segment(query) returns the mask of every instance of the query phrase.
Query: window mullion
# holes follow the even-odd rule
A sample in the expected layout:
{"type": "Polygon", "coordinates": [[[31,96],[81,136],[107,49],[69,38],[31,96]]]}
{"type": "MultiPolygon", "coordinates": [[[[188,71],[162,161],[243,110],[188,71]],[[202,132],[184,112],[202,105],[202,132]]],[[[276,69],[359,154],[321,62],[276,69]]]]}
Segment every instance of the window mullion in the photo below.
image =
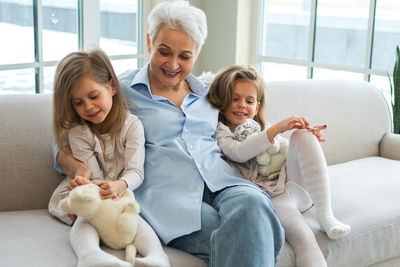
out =
{"type": "Polygon", "coordinates": [[[310,0],[312,1],[311,8],[310,19],[309,36],[309,40],[308,45],[309,43],[308,52],[307,75],[307,78],[312,78],[312,72],[313,70],[312,65],[314,61],[315,40],[316,32],[317,9],[317,0],[310,0]]]}
{"type": "Polygon", "coordinates": [[[35,44],[34,46],[35,52],[34,50],[35,56],[35,62],[38,63],[38,67],[35,68],[35,93],[43,93],[44,89],[43,74],[43,42],[42,37],[43,23],[43,19],[42,4],[41,0],[33,0],[33,12],[34,34],[34,40],[35,44]]]}
{"type": "Polygon", "coordinates": [[[138,0],[137,23],[138,27],[137,31],[138,37],[137,35],[138,52],[137,50],[138,58],[138,63],[137,61],[138,67],[137,65],[138,68],[142,66],[143,66],[144,57],[143,56],[143,45],[140,44],[144,44],[143,39],[144,38],[143,31],[143,15],[144,7],[143,0],[138,0]]]}
{"type": "Polygon", "coordinates": [[[82,15],[81,28],[82,26],[82,34],[81,39],[82,37],[81,49],[88,49],[91,45],[99,46],[100,40],[100,0],[93,0],[91,1],[82,1],[81,9],[82,15]]]}
{"type": "Polygon", "coordinates": [[[364,75],[364,80],[369,81],[371,67],[372,65],[373,42],[374,36],[375,19],[376,5],[376,0],[370,0],[369,11],[368,27],[367,36],[367,41],[365,54],[364,75]]]}

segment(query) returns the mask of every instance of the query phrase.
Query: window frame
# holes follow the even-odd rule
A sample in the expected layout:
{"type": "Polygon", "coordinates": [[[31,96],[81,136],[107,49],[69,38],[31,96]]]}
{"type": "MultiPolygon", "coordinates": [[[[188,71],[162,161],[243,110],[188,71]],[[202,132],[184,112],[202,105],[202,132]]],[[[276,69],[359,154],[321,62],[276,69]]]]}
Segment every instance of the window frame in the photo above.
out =
{"type": "Polygon", "coordinates": [[[307,61],[301,60],[287,59],[262,55],[263,38],[266,38],[263,35],[264,30],[265,6],[267,0],[260,0],[259,3],[260,8],[259,17],[259,27],[258,36],[259,36],[256,62],[260,69],[263,62],[294,65],[306,67],[307,69],[307,79],[313,79],[313,72],[314,68],[320,68],[329,70],[344,71],[363,74],[364,80],[369,82],[372,75],[377,75],[386,76],[388,74],[392,76],[392,71],[385,71],[372,68],[372,59],[374,35],[376,6],[377,0],[369,0],[369,11],[366,46],[364,67],[353,67],[341,65],[319,63],[314,61],[315,51],[317,16],[318,0],[311,0],[310,22],[309,27],[309,37],[307,61]]]}
{"type": "MultiPolygon", "coordinates": [[[[19,63],[11,64],[0,64],[0,71],[27,69],[33,69],[35,74],[34,94],[39,94],[44,93],[44,68],[57,66],[59,60],[47,61],[43,61],[43,38],[42,34],[43,30],[43,15],[42,0],[32,0],[34,41],[34,62],[19,63]]],[[[78,42],[77,46],[79,50],[87,49],[94,45],[99,47],[100,35],[100,0],[93,0],[89,1],[81,0],[77,0],[77,26],[78,42]],[[93,12],[94,10],[98,10],[98,12],[93,12]]],[[[137,58],[138,67],[142,66],[144,58],[143,51],[143,0],[138,0],[138,6],[137,23],[138,27],[137,35],[138,47],[137,54],[123,54],[110,56],[110,60],[116,60],[137,58]]]]}

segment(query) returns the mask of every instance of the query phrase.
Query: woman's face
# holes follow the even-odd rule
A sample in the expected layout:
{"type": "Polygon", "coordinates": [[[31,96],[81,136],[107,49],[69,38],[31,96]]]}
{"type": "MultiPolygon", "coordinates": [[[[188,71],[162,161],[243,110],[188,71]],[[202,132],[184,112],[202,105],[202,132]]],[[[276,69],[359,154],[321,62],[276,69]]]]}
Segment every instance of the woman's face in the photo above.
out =
{"type": "Polygon", "coordinates": [[[162,88],[168,88],[173,89],[179,87],[191,72],[198,55],[197,47],[197,43],[185,33],[181,31],[175,31],[163,25],[155,36],[154,40],[150,40],[147,34],[147,45],[150,56],[150,71],[149,75],[152,82],[155,82],[157,87],[162,88]]]}

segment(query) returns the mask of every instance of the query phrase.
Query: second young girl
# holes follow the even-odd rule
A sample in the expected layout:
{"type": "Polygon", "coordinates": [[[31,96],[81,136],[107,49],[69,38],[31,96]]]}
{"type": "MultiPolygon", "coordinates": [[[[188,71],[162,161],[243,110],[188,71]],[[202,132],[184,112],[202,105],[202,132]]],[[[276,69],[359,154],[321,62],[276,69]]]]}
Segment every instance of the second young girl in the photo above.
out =
{"type": "Polygon", "coordinates": [[[318,141],[323,142],[321,131],[327,126],[319,126],[311,127],[308,121],[304,117],[292,116],[275,124],[267,126],[263,116],[265,101],[265,85],[260,75],[255,68],[242,66],[230,66],[220,71],[213,80],[209,90],[208,99],[213,107],[219,110],[219,121],[215,136],[224,155],[238,167],[244,177],[254,182],[272,196],[272,201],[286,233],[286,239],[296,252],[296,266],[326,266],[326,261],[317,243],[313,233],[304,220],[301,213],[305,208],[310,207],[310,203],[314,203],[316,217],[323,231],[332,239],[340,238],[350,233],[350,226],[342,223],[335,218],[331,206],[329,180],[326,161],[318,141]],[[269,148],[279,134],[294,129],[298,129],[291,134],[286,162],[280,173],[278,180],[270,181],[259,175],[257,171],[258,167],[254,157],[269,148]],[[235,141],[233,133],[236,127],[247,120],[245,119],[253,119],[259,123],[262,130],[259,134],[250,137],[243,142],[235,141]]]}
{"type": "MultiPolygon", "coordinates": [[[[96,183],[101,189],[100,194],[103,199],[115,199],[126,190],[134,190],[141,185],[143,180],[144,148],[144,129],[139,119],[129,111],[120,86],[110,61],[105,53],[98,49],[87,52],[75,52],[68,55],[60,61],[57,67],[54,83],[53,106],[53,124],[55,139],[59,149],[71,149],[73,156],[84,164],[90,172],[77,173],[73,178],[68,177],[58,186],[50,200],[49,207],[50,213],[69,225],[73,224],[70,235],[71,244],[78,257],[78,266],[130,266],[132,265],[104,252],[99,246],[99,235],[93,226],[83,218],[70,214],[65,214],[58,206],[61,199],[65,198],[74,187],[89,183],[96,183]]],[[[143,219],[139,218],[139,221],[135,244],[137,248],[145,257],[137,260],[140,266],[169,266],[169,262],[154,231],[143,219]]]]}

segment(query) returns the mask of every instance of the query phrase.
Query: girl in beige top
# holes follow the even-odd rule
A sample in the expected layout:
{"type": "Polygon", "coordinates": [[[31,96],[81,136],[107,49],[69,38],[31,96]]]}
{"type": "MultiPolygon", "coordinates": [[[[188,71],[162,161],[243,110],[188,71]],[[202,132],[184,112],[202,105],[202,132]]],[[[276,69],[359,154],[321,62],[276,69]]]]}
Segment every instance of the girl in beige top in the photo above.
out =
{"type": "Polygon", "coordinates": [[[350,226],[342,223],[335,218],[331,206],[329,180],[325,158],[318,141],[323,142],[321,131],[327,126],[319,126],[311,127],[305,117],[292,116],[277,123],[265,129],[265,122],[263,117],[265,100],[264,96],[265,86],[260,75],[254,67],[232,66],[219,71],[210,86],[208,98],[212,106],[219,110],[219,122],[215,136],[222,151],[227,158],[235,163],[245,178],[253,181],[272,196],[272,202],[285,231],[286,239],[295,251],[297,266],[326,266],[326,262],[311,230],[302,217],[301,212],[309,200],[307,196],[310,195],[315,208],[315,213],[322,229],[330,239],[340,238],[350,233],[350,226]],[[253,158],[258,154],[266,150],[279,134],[294,129],[298,129],[291,134],[286,162],[277,181],[269,181],[257,173],[257,164],[253,158]],[[241,142],[234,140],[233,132],[237,126],[247,119],[253,119],[260,124],[262,131],[258,134],[252,136],[241,142]],[[303,187],[309,194],[300,194],[303,187]],[[297,193],[293,194],[295,188],[297,193]]]}
{"type": "MultiPolygon", "coordinates": [[[[59,149],[63,149],[64,143],[68,140],[74,158],[84,163],[90,171],[90,175],[76,175],[72,178],[68,177],[58,186],[50,200],[49,207],[50,213],[69,225],[73,224],[70,236],[72,246],[78,257],[78,266],[132,266],[127,262],[123,261],[101,250],[99,246],[99,236],[95,228],[83,218],[70,214],[65,214],[58,206],[59,202],[67,196],[74,187],[93,182],[101,188],[100,193],[102,199],[116,199],[126,190],[134,190],[141,185],[144,176],[143,169],[145,153],[144,146],[144,130],[141,122],[135,115],[130,114],[120,86],[110,61],[106,54],[99,49],[87,52],[77,52],[67,55],[58,65],[54,82],[53,113],[53,123],[55,139],[59,149]]],[[[170,266],[168,258],[163,251],[157,236],[151,228],[143,219],[139,218],[135,244],[138,251],[145,257],[136,259],[135,264],[142,266],[170,266]]]]}

